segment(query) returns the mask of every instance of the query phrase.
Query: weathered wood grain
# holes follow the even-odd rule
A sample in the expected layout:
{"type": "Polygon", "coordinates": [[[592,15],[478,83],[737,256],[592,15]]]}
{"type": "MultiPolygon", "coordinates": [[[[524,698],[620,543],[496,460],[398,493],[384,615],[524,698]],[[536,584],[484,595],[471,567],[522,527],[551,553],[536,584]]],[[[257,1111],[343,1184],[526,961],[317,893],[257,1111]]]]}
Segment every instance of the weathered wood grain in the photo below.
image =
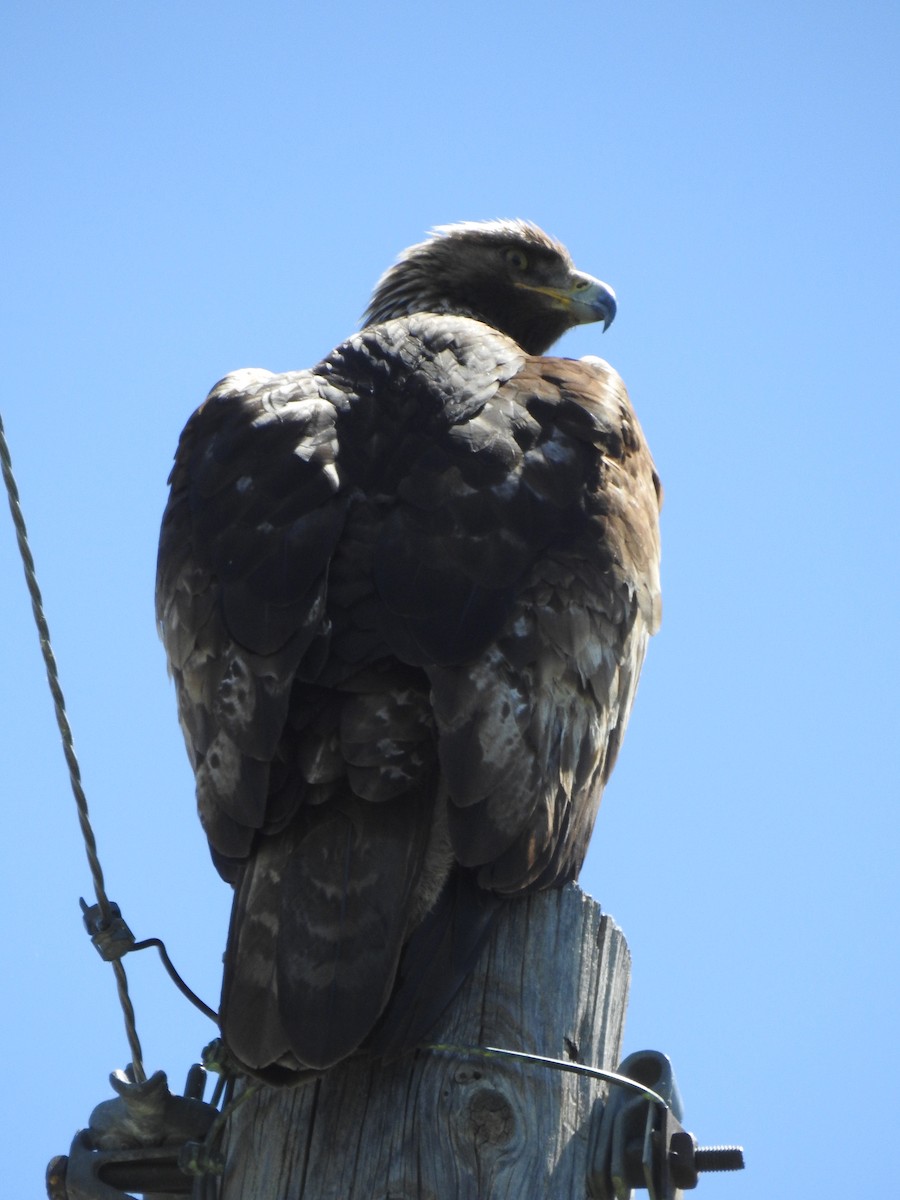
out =
{"type": "MultiPolygon", "coordinates": [[[[264,1089],[235,1111],[229,1131],[222,1200],[529,1200],[585,1196],[588,1121],[593,1101],[605,1091],[599,1082],[546,1068],[481,1057],[422,1051],[390,1063],[352,1059],[321,1078],[292,1090],[264,1089]]],[[[471,1046],[502,1046],[614,1069],[619,1059],[631,959],[621,931],[574,885],[508,905],[498,921],[487,950],[433,1036],[434,1042],[471,1046]]]]}

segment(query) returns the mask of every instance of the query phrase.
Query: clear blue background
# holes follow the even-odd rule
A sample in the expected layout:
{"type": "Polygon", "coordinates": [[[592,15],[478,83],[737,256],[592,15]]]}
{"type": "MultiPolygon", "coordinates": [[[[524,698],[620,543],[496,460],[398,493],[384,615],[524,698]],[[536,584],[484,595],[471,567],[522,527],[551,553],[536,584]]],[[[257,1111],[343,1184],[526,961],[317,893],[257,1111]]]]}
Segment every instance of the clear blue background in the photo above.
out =
{"type": "MultiPolygon", "coordinates": [[[[635,960],[625,1049],[660,1048],[672,1055],[692,1128],[705,1142],[744,1141],[749,1170],[702,1181],[705,1197],[834,1196],[882,1189],[896,1143],[898,847],[897,546],[898,142],[900,11],[894,3],[763,0],[415,4],[20,0],[7,10],[2,41],[2,407],[109,887],[138,936],[161,936],[192,985],[214,1004],[230,894],[209,865],[152,610],[156,541],[169,464],[181,426],[215,380],[234,367],[306,367],[354,329],[378,273],[434,223],[499,216],[527,216],[566,242],[579,265],[618,289],[620,315],[607,336],[590,326],[567,336],[562,353],[602,353],[624,374],[664,478],[664,629],[651,648],[626,746],[605,800],[582,883],[625,928],[635,960]]],[[[45,1160],[65,1149],[128,1055],[111,974],[82,934],[77,899],[91,890],[10,523],[0,519],[2,878],[5,1195],[39,1197],[45,1160]]],[[[127,960],[148,1069],[165,1068],[177,1088],[211,1032],[145,954],[127,960]]]]}

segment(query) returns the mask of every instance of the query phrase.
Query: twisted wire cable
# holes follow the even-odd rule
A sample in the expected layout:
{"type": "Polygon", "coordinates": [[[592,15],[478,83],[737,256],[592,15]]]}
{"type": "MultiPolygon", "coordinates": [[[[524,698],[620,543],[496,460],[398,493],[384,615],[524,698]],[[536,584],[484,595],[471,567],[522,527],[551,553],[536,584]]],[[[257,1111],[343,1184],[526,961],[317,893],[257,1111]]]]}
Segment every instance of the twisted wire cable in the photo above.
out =
{"type": "MultiPolygon", "coordinates": [[[[34,564],[2,420],[0,415],[0,462],[20,554],[53,702],[89,867],[101,916],[101,924],[108,926],[116,913],[107,895],[95,838],[89,817],[87,801],[81,781],[81,774],[65,704],[34,564]]],[[[143,1082],[145,1078],[141,1048],[137,1033],[134,1010],[128,992],[127,978],[122,961],[113,959],[112,964],[132,1058],[133,1069],[136,1082],[143,1082]]]]}

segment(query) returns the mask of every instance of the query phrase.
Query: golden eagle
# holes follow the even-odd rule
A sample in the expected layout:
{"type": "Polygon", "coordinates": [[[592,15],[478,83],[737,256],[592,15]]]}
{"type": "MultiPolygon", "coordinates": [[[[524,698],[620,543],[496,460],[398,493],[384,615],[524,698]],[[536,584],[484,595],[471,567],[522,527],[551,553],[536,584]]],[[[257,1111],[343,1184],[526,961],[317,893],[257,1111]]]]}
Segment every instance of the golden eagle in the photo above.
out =
{"type": "Polygon", "coordinates": [[[554,341],[574,324],[613,320],[616,297],[606,285],[576,270],[566,249],[532,224],[517,220],[449,224],[406,251],[378,282],[362,329],[311,369],[280,374],[249,368],[224,377],[188,422],[178,446],[158,553],[157,612],[196,783],[199,812],[218,870],[236,887],[219,1016],[225,1042],[242,1066],[272,1080],[297,1067],[326,1068],[360,1048],[390,1053],[421,1038],[460,985],[500,902],[576,878],[629,715],[647,642],[659,623],[659,481],[620,376],[603,360],[542,357],[554,341]]]}

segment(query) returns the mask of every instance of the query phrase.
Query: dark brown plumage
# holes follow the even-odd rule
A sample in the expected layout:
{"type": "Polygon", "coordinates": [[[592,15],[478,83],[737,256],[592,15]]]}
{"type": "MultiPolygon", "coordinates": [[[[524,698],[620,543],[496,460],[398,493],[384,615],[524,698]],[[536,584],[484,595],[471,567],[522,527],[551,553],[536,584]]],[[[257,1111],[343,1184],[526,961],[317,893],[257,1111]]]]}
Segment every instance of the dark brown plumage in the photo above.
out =
{"type": "Polygon", "coordinates": [[[238,371],[220,382],[188,423],[179,443],[159,551],[157,611],[197,785],[198,807],[218,868],[236,888],[220,1017],[226,1043],[245,1067],[272,1079],[297,1066],[328,1067],[358,1048],[391,1052],[420,1040],[459,986],[500,900],[576,878],[629,714],[647,641],[659,621],[658,479],[622,381],[604,361],[539,357],[565,329],[583,321],[611,321],[616,305],[609,288],[575,270],[564,248],[524,221],[446,226],[402,256],[377,285],[364,328],[311,370],[278,375],[258,370],[238,371]]]}

